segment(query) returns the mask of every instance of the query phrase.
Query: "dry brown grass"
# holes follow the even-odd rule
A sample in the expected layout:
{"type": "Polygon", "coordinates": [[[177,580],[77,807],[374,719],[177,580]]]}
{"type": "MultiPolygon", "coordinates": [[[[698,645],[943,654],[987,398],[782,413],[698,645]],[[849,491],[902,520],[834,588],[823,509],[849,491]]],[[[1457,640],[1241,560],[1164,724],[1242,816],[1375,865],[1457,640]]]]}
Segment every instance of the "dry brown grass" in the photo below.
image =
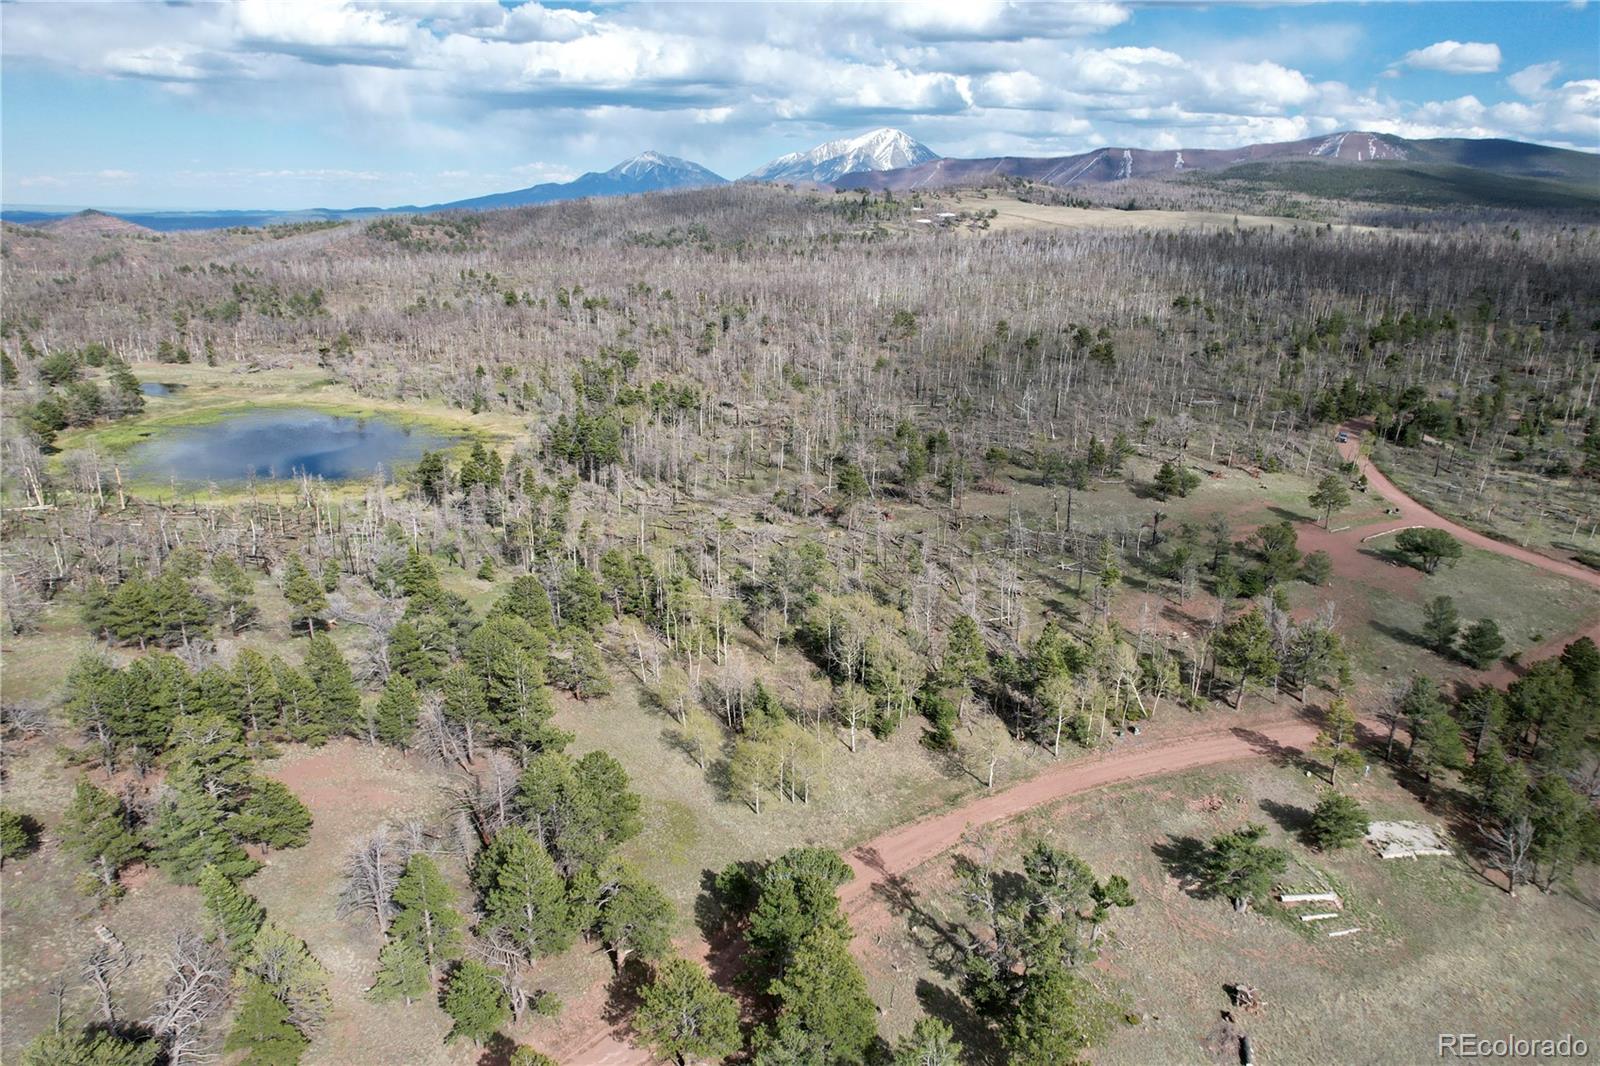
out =
{"type": "MultiPolygon", "coordinates": [[[[1225,902],[1193,899],[1152,849],[1175,840],[1204,839],[1249,820],[1268,824],[1278,840],[1291,839],[1281,823],[1315,803],[1322,784],[1292,767],[1198,772],[1089,795],[1032,814],[1007,827],[1010,840],[1031,832],[1048,836],[1087,859],[1100,875],[1128,875],[1138,904],[1113,919],[1114,934],[1092,976],[1118,1008],[1141,1016],[1136,1026],[1118,1021],[1092,1059],[1101,1064],[1202,1063],[1213,1061],[1202,1044],[1229,1005],[1223,985],[1237,982],[1259,988],[1268,1004],[1262,1013],[1235,1016],[1251,1035],[1260,1062],[1414,1062],[1432,1058],[1439,1030],[1503,1034],[1596,1036],[1591,1007],[1600,995],[1600,947],[1590,906],[1566,893],[1547,896],[1529,889],[1512,901],[1457,859],[1382,862],[1361,846],[1328,856],[1309,851],[1295,840],[1287,845],[1298,859],[1289,876],[1299,886],[1325,874],[1345,896],[1350,921],[1366,931],[1334,941],[1307,931],[1292,919],[1233,911],[1225,902]]],[[[886,1008],[885,1035],[904,1033],[928,1005],[952,1017],[973,1045],[971,1020],[949,995],[956,982],[934,964],[950,954],[935,930],[962,917],[950,893],[949,854],[925,865],[910,880],[923,915],[901,921],[868,968],[877,1001],[886,1008]]],[[[1437,819],[1377,768],[1356,794],[1376,815],[1437,819]]]]}

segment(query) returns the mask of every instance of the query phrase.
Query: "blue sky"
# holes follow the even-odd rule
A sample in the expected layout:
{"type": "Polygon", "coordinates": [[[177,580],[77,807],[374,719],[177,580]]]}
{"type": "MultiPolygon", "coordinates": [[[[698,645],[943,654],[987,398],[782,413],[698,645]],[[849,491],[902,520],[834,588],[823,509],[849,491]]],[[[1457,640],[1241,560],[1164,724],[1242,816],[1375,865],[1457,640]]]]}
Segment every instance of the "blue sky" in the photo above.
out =
{"type": "Polygon", "coordinates": [[[1503,136],[1600,151],[1600,3],[1024,4],[963,0],[926,4],[576,4],[239,0],[230,4],[4,3],[0,25],[0,195],[6,203],[219,209],[431,203],[569,178],[651,148],[687,157],[733,178],[782,153],[880,125],[899,126],[944,155],[1065,154],[1101,146],[1214,147],[1359,129],[1413,136],[1503,136]]]}

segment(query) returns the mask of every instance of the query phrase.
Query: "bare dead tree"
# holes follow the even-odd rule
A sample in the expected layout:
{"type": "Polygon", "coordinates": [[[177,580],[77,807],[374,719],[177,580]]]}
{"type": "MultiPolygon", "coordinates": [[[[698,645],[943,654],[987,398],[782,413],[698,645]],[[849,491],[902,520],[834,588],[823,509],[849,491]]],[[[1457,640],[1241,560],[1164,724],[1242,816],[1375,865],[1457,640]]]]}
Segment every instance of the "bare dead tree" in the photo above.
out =
{"type": "Polygon", "coordinates": [[[1506,889],[1510,896],[1515,896],[1517,885],[1531,881],[1533,870],[1531,852],[1535,835],[1533,823],[1527,812],[1517,811],[1503,817],[1486,819],[1479,823],[1479,830],[1489,847],[1488,856],[1490,864],[1504,874],[1507,882],[1506,889]]]}
{"type": "Polygon", "coordinates": [[[495,972],[511,1006],[515,1020],[520,1022],[528,1006],[530,994],[523,983],[530,966],[525,952],[502,929],[494,929],[485,936],[474,937],[470,947],[471,953],[495,972]]]}
{"type": "Polygon", "coordinates": [[[99,942],[85,959],[80,972],[83,981],[94,995],[101,1022],[108,1026],[116,1026],[118,1019],[112,988],[113,981],[133,965],[137,957],[126,949],[122,941],[107,926],[101,925],[95,929],[99,942]]]}
{"type": "Polygon", "coordinates": [[[382,827],[360,840],[346,858],[343,871],[344,881],[337,908],[340,916],[357,915],[374,922],[380,935],[386,935],[392,910],[391,899],[394,887],[411,853],[409,836],[395,834],[387,827],[382,827]]]}
{"type": "Polygon", "coordinates": [[[423,755],[440,764],[457,766],[465,770],[469,764],[464,731],[444,713],[442,695],[431,691],[424,695],[420,709],[416,736],[417,748],[423,755]]]}
{"type": "Polygon", "coordinates": [[[515,803],[519,776],[516,764],[498,753],[492,753],[487,757],[488,765],[487,772],[467,775],[464,781],[451,790],[453,806],[469,820],[480,843],[487,844],[499,831],[518,819],[515,803]]]}
{"type": "Polygon", "coordinates": [[[209,942],[196,930],[184,930],[177,935],[162,963],[168,976],[161,994],[145,1023],[165,1048],[167,1061],[175,1066],[195,1066],[214,1060],[213,1037],[207,1030],[209,1023],[219,1015],[227,1005],[231,972],[226,957],[219,947],[209,942]]]}

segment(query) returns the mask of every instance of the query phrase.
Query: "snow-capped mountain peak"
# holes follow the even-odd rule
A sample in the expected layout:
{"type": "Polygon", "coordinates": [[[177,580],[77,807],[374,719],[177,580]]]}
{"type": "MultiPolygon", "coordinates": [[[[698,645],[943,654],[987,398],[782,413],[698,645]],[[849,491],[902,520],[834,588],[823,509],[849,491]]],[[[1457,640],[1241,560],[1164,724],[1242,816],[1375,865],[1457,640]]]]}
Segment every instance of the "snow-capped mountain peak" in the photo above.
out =
{"type": "Polygon", "coordinates": [[[649,176],[702,178],[715,176],[698,164],[651,150],[643,152],[618,164],[605,173],[610,177],[621,179],[637,179],[649,176]]]}
{"type": "Polygon", "coordinates": [[[890,128],[880,128],[858,136],[826,142],[806,151],[790,153],[775,159],[745,176],[746,181],[811,181],[825,184],[851,173],[889,170],[912,166],[939,158],[937,154],[902,131],[890,128]]]}

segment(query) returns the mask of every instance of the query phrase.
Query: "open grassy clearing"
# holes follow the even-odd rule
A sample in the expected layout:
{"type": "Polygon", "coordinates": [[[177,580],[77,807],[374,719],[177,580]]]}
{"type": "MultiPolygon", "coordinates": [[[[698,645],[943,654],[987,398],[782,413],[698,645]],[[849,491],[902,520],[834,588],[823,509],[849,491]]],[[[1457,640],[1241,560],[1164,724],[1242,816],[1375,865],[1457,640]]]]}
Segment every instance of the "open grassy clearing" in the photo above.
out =
{"type": "MultiPolygon", "coordinates": [[[[622,851],[677,903],[681,930],[689,932],[703,877],[740,858],[770,858],[793,846],[812,844],[841,848],[982,790],[988,761],[979,755],[992,742],[1000,756],[995,773],[997,787],[1020,780],[1051,764],[1048,754],[1033,743],[1012,741],[991,715],[973,715],[960,740],[967,749],[968,764],[931,755],[919,744],[920,722],[910,721],[885,742],[863,733],[854,755],[830,727],[825,735],[826,766],[824,787],[814,792],[810,803],[787,803],[770,796],[759,815],[743,802],[725,797],[724,773],[715,760],[705,773],[672,740],[675,724],[671,716],[654,709],[632,684],[620,684],[612,697],[585,702],[562,699],[555,723],[576,735],[573,754],[604,749],[623,763],[644,803],[645,830],[622,851]]],[[[779,668],[798,675],[803,666],[792,658],[779,668]]]]}
{"type": "Polygon", "coordinates": [[[1423,605],[1437,595],[1453,598],[1465,625],[1480,618],[1494,618],[1506,639],[1506,655],[1522,652],[1553,637],[1578,632],[1600,617],[1600,602],[1592,590],[1517,561],[1469,547],[1460,561],[1429,576],[1397,560],[1387,537],[1362,546],[1363,555],[1382,561],[1384,570],[1355,577],[1335,587],[1348,645],[1366,670],[1403,675],[1411,670],[1471,680],[1475,672],[1457,661],[1444,659],[1425,645],[1422,635],[1423,605]]]}
{"type": "MultiPolygon", "coordinates": [[[[1596,884],[1584,883],[1579,896],[1526,889],[1513,901],[1457,858],[1381,861],[1363,847],[1322,855],[1301,846],[1295,832],[1325,785],[1294,766],[1263,766],[1195,772],[1086,795],[1022,817],[1003,830],[1014,869],[1017,842],[1033,833],[1047,836],[1087,860],[1100,876],[1123,873],[1139,903],[1113,918],[1111,938],[1090,975],[1118,1012],[1138,1015],[1137,1025],[1118,1020],[1090,1057],[1099,1064],[1220,1063],[1204,1046],[1229,1004],[1223,985],[1241,983],[1259,988],[1268,1004],[1262,1014],[1234,1013],[1253,1041],[1258,1062],[1407,1062],[1434,1056],[1434,1029],[1482,1033],[1597,1037],[1591,1006],[1600,995],[1600,942],[1592,910],[1596,884]],[[1309,930],[1292,915],[1237,913],[1224,901],[1194,899],[1183,885],[1183,857],[1200,841],[1249,821],[1267,824],[1273,842],[1287,845],[1296,859],[1283,884],[1302,891],[1334,887],[1346,900],[1346,917],[1331,924],[1362,927],[1363,933],[1333,940],[1309,930]]],[[[888,1037],[904,1032],[925,1012],[943,1017],[967,1036],[968,1050],[991,1048],[954,990],[949,936],[959,940],[964,914],[951,892],[950,854],[922,866],[909,880],[915,911],[904,913],[865,962],[888,1037]]],[[[1374,817],[1437,819],[1377,765],[1355,794],[1374,817]]]]}
{"type": "MultiPolygon", "coordinates": [[[[1000,230],[1069,228],[1166,231],[1286,228],[1320,226],[1320,223],[1268,215],[1223,213],[1194,210],[1121,210],[1109,207],[1071,207],[1027,202],[995,192],[981,193],[966,192],[933,195],[926,211],[909,212],[916,217],[928,217],[939,211],[965,212],[982,217],[993,209],[997,215],[988,220],[988,228],[1000,230]]],[[[1339,224],[1337,230],[1356,230],[1369,228],[1339,224]]]]}
{"type": "MultiPolygon", "coordinates": [[[[309,1066],[335,1066],[402,1062],[471,1062],[471,1055],[455,1054],[442,1043],[451,1023],[436,1003],[375,1005],[362,995],[372,984],[382,940],[373,922],[337,914],[344,861],[358,840],[380,828],[417,820],[434,826],[445,819],[451,774],[387,748],[375,748],[341,739],[316,750],[296,746],[264,767],[266,773],[288,785],[314,813],[311,841],[255,875],[245,884],[274,918],[300,936],[329,971],[332,1006],[327,1022],[327,1038],[314,1044],[304,1061],[309,1066]]],[[[463,901],[469,898],[464,866],[459,860],[441,859],[463,901]]]]}

